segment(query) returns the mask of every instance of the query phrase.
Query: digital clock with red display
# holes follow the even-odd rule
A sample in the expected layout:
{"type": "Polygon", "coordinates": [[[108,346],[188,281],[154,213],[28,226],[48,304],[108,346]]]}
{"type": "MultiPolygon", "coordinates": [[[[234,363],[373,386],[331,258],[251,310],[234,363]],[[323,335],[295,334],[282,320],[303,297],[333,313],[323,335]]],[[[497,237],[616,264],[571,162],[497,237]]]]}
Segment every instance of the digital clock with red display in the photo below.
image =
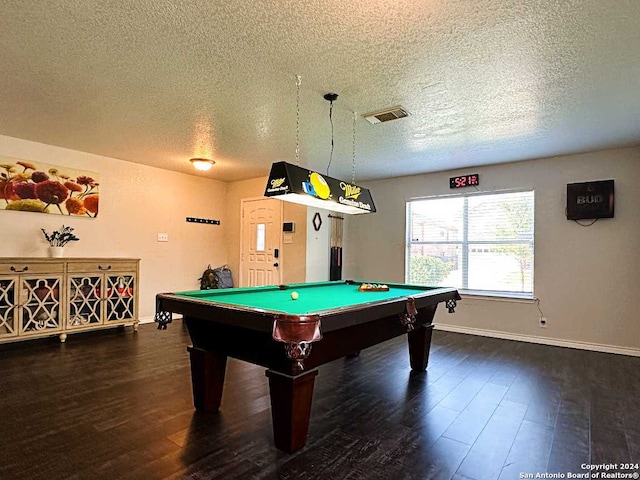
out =
{"type": "Polygon", "coordinates": [[[479,174],[470,174],[468,175],[456,176],[450,178],[450,188],[454,189],[455,188],[461,188],[471,186],[479,186],[479,174]]]}

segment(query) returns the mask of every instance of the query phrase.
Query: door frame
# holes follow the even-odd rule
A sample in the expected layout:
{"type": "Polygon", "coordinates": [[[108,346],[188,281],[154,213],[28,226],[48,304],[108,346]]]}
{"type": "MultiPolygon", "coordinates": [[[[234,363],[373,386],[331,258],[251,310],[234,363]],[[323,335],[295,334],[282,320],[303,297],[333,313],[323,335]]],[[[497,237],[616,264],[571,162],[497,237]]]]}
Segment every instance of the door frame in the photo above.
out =
{"type": "MultiPolygon", "coordinates": [[[[258,197],[250,197],[241,199],[241,211],[239,257],[239,286],[244,287],[244,258],[243,254],[244,240],[244,221],[245,207],[247,203],[264,200],[274,200],[280,202],[280,224],[282,223],[284,212],[284,208],[283,201],[262,196],[258,197]]],[[[277,235],[278,241],[277,247],[279,251],[278,284],[282,284],[284,264],[283,251],[283,238],[282,233],[280,230],[277,235]]]]}

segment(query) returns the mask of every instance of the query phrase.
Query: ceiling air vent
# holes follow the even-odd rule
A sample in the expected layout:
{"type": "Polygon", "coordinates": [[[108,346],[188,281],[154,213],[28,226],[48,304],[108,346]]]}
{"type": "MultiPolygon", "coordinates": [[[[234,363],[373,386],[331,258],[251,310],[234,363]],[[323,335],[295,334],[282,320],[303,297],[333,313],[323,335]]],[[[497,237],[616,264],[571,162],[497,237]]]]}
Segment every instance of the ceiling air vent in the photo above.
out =
{"type": "Polygon", "coordinates": [[[406,117],[410,114],[401,106],[397,106],[390,108],[384,110],[363,115],[366,120],[373,124],[382,123],[406,117]]]}

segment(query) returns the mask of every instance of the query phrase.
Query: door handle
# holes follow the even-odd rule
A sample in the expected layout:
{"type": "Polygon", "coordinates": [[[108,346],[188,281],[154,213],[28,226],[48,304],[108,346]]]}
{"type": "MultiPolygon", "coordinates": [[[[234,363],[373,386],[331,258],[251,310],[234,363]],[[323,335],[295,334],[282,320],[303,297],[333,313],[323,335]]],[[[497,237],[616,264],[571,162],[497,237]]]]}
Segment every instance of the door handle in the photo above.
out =
{"type": "Polygon", "coordinates": [[[278,267],[279,265],[277,262],[273,264],[274,267],[278,267]]]}

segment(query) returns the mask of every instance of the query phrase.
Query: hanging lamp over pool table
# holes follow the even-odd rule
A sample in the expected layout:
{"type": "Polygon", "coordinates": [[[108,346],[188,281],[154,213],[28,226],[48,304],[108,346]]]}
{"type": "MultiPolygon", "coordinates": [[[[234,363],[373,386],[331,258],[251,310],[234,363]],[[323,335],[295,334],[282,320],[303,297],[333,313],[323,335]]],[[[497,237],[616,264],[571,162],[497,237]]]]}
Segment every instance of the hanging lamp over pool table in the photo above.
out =
{"type": "MultiPolygon", "coordinates": [[[[328,176],[331,159],[327,168],[327,176],[301,166],[299,159],[299,143],[300,92],[301,78],[298,74],[296,78],[297,93],[296,100],[296,165],[284,161],[273,163],[264,193],[265,197],[274,197],[286,201],[347,214],[354,214],[375,213],[376,209],[368,189],[355,185],[355,130],[357,116],[354,111],[353,128],[353,173],[351,182],[339,180],[328,176]]],[[[330,117],[332,128],[332,135],[331,142],[333,155],[333,124],[331,115],[333,103],[339,95],[330,93],[323,97],[330,102],[330,117]]]]}
{"type": "Polygon", "coordinates": [[[369,190],[349,182],[339,180],[299,166],[284,162],[277,162],[272,165],[264,196],[269,197],[274,197],[291,202],[347,214],[356,214],[375,213],[376,209],[369,190]]]}

